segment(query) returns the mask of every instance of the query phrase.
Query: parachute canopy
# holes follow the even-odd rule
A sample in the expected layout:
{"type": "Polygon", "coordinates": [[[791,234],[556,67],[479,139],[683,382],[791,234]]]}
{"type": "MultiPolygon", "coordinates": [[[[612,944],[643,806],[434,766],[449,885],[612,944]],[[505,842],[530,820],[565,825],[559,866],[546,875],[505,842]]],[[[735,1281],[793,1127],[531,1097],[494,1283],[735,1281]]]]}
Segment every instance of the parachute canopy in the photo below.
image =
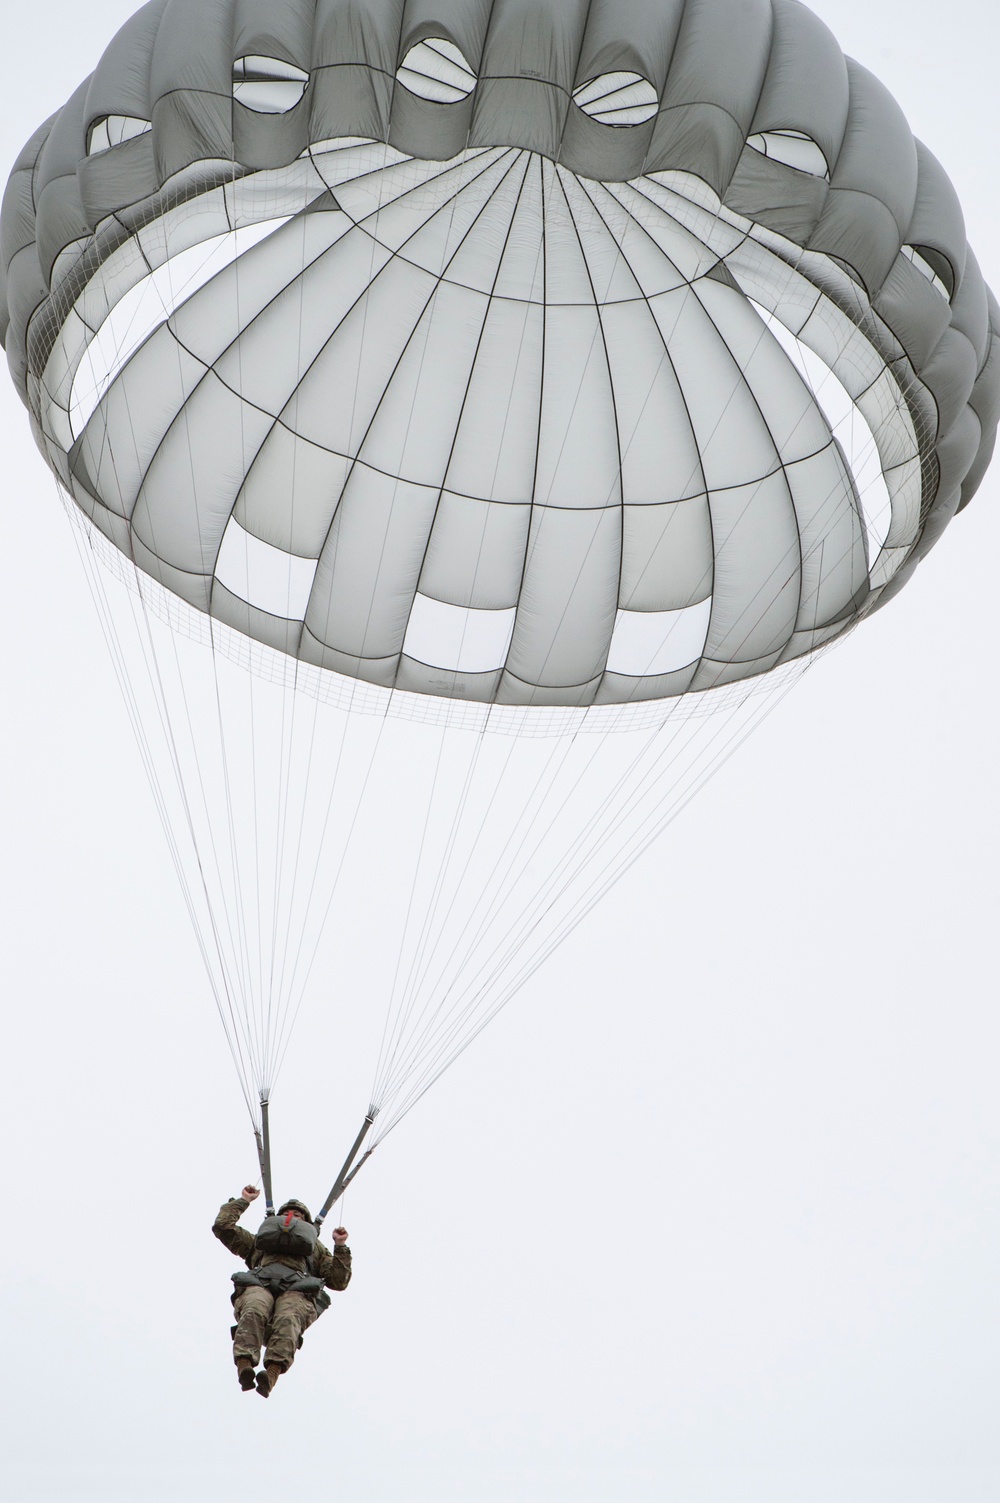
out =
{"type": "MultiPolygon", "coordinates": [[[[796,0],[152,0],[120,31],[89,80],[23,150],[3,201],[0,330],[40,448],[65,492],[88,564],[101,554],[131,587],[117,600],[97,568],[91,579],[265,1162],[269,1096],[305,996],[323,988],[327,1006],[312,1013],[312,1054],[357,1080],[346,1036],[374,1069],[363,1130],[366,1157],[705,781],[812,657],[890,597],[979,484],[993,449],[1000,401],[1000,315],[969,249],[953,187],[885,91],[796,0]]],[[[349,1156],[324,1211],[358,1168],[349,1156]]]]}
{"type": "Polygon", "coordinates": [[[7,192],[2,219],[6,348],[45,458],[88,519],[131,561],[191,608],[307,664],[389,689],[490,705],[581,706],[660,700],[758,675],[831,641],[892,594],[980,481],[993,446],[1000,398],[999,315],[968,245],[952,185],[887,93],[796,0],[281,0],[152,0],[122,29],[91,76],[23,151],[7,192]]]}

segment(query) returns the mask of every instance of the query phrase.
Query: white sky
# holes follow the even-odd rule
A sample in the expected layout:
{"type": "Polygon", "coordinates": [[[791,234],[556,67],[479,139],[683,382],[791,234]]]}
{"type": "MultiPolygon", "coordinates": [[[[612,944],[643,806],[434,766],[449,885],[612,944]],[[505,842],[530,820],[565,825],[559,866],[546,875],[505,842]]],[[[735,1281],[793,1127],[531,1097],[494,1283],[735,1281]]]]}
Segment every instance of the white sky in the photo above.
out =
{"type": "MultiPolygon", "coordinates": [[[[267,1407],[236,1389],[228,1344],[229,1257],[208,1232],[217,1204],[257,1173],[246,1117],[70,537],[12,387],[0,385],[3,516],[3,892],[7,1067],[2,1085],[6,1216],[1,1481],[12,1500],[234,1500],[284,1479],[303,1492],[319,1486],[371,1503],[994,1503],[1000,1495],[1000,1245],[995,934],[997,886],[995,561],[1000,543],[1000,468],[899,597],[816,670],[392,1138],[347,1197],[357,1276],[267,1407]]],[[[846,49],[881,76],[955,180],[987,279],[1000,288],[996,78],[1000,16],[994,0],[813,0],[846,49]]],[[[4,172],[37,123],[65,100],[134,7],[131,0],[39,0],[7,16],[0,152],[4,172]]],[[[298,1040],[309,1099],[296,1101],[291,1069],[275,1112],[280,1189],[318,1200],[341,1156],[355,1106],[314,1094],[308,1032],[298,1040]]],[[[363,1006],[365,977],[342,979],[363,1006]]]]}

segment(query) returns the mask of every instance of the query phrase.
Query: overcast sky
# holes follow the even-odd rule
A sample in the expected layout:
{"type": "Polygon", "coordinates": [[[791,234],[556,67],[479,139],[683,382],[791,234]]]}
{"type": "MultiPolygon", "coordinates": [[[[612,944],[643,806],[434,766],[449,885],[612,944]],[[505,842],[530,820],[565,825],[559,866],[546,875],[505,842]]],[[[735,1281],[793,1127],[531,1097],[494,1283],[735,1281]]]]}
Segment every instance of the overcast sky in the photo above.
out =
{"type": "MultiPolygon", "coordinates": [[[[390,1140],[347,1197],[356,1276],[266,1407],[237,1390],[228,1346],[230,1258],[208,1232],[217,1205],[257,1172],[245,1113],[68,529],[12,387],[0,384],[3,668],[2,808],[6,1071],[2,1084],[5,1220],[0,1482],[15,1503],[141,1500],[228,1503],[283,1480],[367,1503],[978,1503],[1000,1499],[1000,1093],[997,1089],[996,561],[1000,539],[1000,470],[996,469],[899,598],[823,661],[390,1140]]],[[[994,0],[813,0],[844,48],[883,78],[956,183],[986,278],[1000,288],[996,78],[1000,16],[994,0]]],[[[133,9],[132,0],[36,0],[7,14],[0,133],[3,175],[35,125],[65,100],[133,9]]],[[[279,1189],[318,1200],[336,1168],[353,1105],[328,1100],[306,1027],[275,1106],[279,1189]]],[[[363,1006],[365,975],[340,979],[363,1006]]]]}

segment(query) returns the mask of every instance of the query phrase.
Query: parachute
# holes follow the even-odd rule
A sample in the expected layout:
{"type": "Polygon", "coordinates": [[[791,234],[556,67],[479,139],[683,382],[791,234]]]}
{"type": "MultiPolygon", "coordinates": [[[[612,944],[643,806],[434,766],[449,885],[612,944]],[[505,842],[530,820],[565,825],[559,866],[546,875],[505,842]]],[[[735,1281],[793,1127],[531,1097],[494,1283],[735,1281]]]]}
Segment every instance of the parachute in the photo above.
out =
{"type": "Polygon", "coordinates": [[[893,596],[984,477],[1000,417],[1000,313],[969,248],[954,189],[886,91],[796,0],[279,0],[151,0],[116,36],[93,74],[23,150],[3,200],[0,331],[38,443],[66,498],[265,1163],[268,1105],[299,1013],[351,1005],[336,984],[360,945],[368,955],[371,1083],[364,1123],[322,1214],[369,1155],[815,658],[893,596]]]}

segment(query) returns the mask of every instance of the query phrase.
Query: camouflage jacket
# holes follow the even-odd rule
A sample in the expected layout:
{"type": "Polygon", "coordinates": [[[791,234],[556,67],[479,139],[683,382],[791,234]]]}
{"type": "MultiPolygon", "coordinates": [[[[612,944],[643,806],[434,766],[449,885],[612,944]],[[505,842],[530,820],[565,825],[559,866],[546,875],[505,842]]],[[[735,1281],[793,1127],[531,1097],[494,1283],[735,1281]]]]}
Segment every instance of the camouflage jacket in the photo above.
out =
{"type": "Polygon", "coordinates": [[[238,1226],[238,1220],[250,1203],[242,1198],[229,1199],[220,1209],[212,1226],[213,1234],[232,1252],[247,1263],[248,1268],[255,1269],[276,1263],[295,1270],[305,1276],[314,1275],[323,1280],[327,1288],[339,1291],[345,1290],[351,1278],[351,1252],[347,1246],[337,1247],[332,1252],[318,1241],[312,1260],[257,1252],[255,1235],[238,1226]]]}

